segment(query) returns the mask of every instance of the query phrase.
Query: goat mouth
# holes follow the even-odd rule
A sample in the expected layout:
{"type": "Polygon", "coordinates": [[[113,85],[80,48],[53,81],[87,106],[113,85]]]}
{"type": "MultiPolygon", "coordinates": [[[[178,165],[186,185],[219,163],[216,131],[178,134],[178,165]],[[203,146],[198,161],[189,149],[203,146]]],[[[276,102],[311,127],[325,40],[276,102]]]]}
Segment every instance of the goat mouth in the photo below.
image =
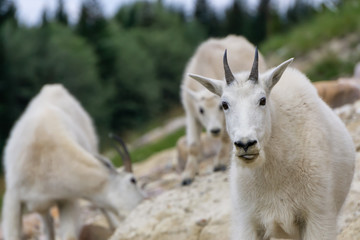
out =
{"type": "Polygon", "coordinates": [[[220,136],[222,134],[219,132],[215,133],[210,133],[211,136],[216,138],[220,136]]]}
{"type": "Polygon", "coordinates": [[[251,162],[256,159],[259,155],[258,153],[254,154],[248,154],[238,155],[238,159],[239,157],[241,160],[245,160],[244,161],[249,163],[250,162],[251,162]]]}

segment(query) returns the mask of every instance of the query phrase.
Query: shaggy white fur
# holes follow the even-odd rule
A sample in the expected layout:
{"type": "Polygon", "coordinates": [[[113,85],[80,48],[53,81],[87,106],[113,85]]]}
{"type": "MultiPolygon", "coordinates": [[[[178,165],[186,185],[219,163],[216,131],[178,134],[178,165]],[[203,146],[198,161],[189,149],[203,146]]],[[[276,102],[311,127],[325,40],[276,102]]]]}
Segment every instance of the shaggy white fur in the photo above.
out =
{"type": "Polygon", "coordinates": [[[98,154],[97,139],[91,119],[75,98],[71,96],[63,86],[57,84],[53,85],[45,85],[37,96],[32,100],[23,114],[13,128],[5,148],[4,160],[6,179],[6,190],[3,207],[3,232],[6,240],[21,240],[21,215],[25,208],[30,211],[36,211],[41,214],[48,239],[54,239],[53,225],[48,209],[56,204],[59,208],[61,225],[62,239],[77,239],[79,225],[76,199],[81,198],[87,199],[99,206],[119,216],[124,211],[128,211],[135,207],[143,198],[138,188],[132,179],[133,174],[125,172],[117,172],[110,162],[98,154]]]}

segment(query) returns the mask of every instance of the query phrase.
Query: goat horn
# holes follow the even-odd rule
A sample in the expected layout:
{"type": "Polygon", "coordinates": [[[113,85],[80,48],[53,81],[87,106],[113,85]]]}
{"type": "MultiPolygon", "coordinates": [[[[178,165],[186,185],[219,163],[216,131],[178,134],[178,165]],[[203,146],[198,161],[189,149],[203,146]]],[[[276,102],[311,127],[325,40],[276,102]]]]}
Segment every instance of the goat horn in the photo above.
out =
{"type": "Polygon", "coordinates": [[[97,159],[111,171],[114,173],[117,173],[117,171],[113,164],[112,164],[110,160],[103,156],[99,154],[98,154],[94,156],[97,158],[95,159],[97,159]]]}
{"type": "Polygon", "coordinates": [[[255,51],[255,55],[253,64],[250,75],[249,76],[249,80],[251,80],[255,82],[256,84],[258,80],[258,48],[256,47],[255,51]]]}
{"type": "Polygon", "coordinates": [[[132,165],[131,158],[125,143],[124,142],[120,137],[114,134],[110,133],[109,136],[111,138],[117,141],[121,145],[122,149],[121,151],[114,142],[114,146],[117,151],[121,157],[122,158],[125,171],[128,172],[132,173],[132,165]]]}
{"type": "Polygon", "coordinates": [[[225,78],[228,86],[229,85],[235,80],[235,79],[232,73],[228,64],[227,57],[227,50],[225,50],[223,58],[223,62],[225,74],[225,78]]]}

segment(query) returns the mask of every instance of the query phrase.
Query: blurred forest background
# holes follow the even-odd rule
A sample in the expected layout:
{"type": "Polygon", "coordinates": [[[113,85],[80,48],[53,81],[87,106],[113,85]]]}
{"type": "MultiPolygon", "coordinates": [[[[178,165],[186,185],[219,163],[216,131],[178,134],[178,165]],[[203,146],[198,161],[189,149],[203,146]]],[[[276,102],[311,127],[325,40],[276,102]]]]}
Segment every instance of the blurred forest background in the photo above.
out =
{"type": "MultiPolygon", "coordinates": [[[[337,1],[329,1],[325,4],[315,8],[311,1],[299,0],[282,14],[271,4],[271,0],[260,0],[256,8],[249,8],[246,0],[236,0],[223,12],[219,13],[205,0],[195,0],[195,10],[190,14],[181,9],[166,5],[161,0],[149,1],[136,1],[121,6],[115,15],[110,18],[104,16],[100,0],[84,0],[77,23],[70,23],[62,0],[58,0],[58,6],[54,16],[44,11],[41,23],[32,27],[21,24],[16,17],[16,6],[11,0],[0,0],[0,153],[2,151],[10,130],[16,120],[24,110],[30,99],[47,83],[62,83],[83,105],[93,118],[101,139],[106,143],[106,134],[112,131],[124,136],[135,129],[141,129],[155,119],[180,106],[179,87],[185,65],[199,43],[210,37],[221,37],[231,34],[243,35],[255,44],[260,46],[260,50],[266,54],[272,51],[276,51],[284,45],[289,45],[288,51],[282,55],[295,55],[308,50],[306,44],[310,41],[320,44],[333,36],[360,29],[359,0],[337,1]],[[315,18],[320,14],[325,17],[315,20],[323,23],[318,26],[320,34],[312,35],[311,26],[315,18]],[[289,35],[294,26],[306,26],[301,30],[289,35]],[[333,18],[342,18],[340,23],[334,27],[333,18]],[[346,11],[346,15],[340,15],[339,11],[346,11]]],[[[353,66],[346,63],[344,67],[350,72],[353,66]]],[[[337,64],[337,59],[330,59],[330,64],[337,64]]]]}

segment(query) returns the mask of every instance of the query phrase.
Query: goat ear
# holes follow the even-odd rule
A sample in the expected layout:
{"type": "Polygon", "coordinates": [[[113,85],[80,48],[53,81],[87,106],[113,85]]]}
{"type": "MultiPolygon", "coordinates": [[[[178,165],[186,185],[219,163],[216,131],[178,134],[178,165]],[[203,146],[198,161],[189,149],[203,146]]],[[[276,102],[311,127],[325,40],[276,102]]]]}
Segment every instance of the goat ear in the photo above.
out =
{"type": "Polygon", "coordinates": [[[204,77],[199,75],[193,74],[189,74],[189,76],[197,81],[205,87],[210,91],[215,94],[219,96],[221,96],[223,91],[222,81],[220,80],[213,79],[204,77]]]}
{"type": "Polygon", "coordinates": [[[189,96],[195,100],[199,100],[199,95],[197,94],[198,93],[190,89],[185,86],[181,86],[181,89],[186,92],[189,96]]]}
{"type": "Polygon", "coordinates": [[[292,58],[282,63],[276,67],[274,69],[270,70],[269,76],[266,80],[265,78],[266,83],[265,81],[266,86],[271,90],[273,88],[280,79],[282,75],[288,66],[294,59],[295,58],[292,58]]]}
{"type": "Polygon", "coordinates": [[[110,172],[111,173],[117,173],[117,170],[116,169],[110,160],[105,157],[101,155],[95,155],[96,159],[98,159],[100,163],[101,162],[110,172]]]}

